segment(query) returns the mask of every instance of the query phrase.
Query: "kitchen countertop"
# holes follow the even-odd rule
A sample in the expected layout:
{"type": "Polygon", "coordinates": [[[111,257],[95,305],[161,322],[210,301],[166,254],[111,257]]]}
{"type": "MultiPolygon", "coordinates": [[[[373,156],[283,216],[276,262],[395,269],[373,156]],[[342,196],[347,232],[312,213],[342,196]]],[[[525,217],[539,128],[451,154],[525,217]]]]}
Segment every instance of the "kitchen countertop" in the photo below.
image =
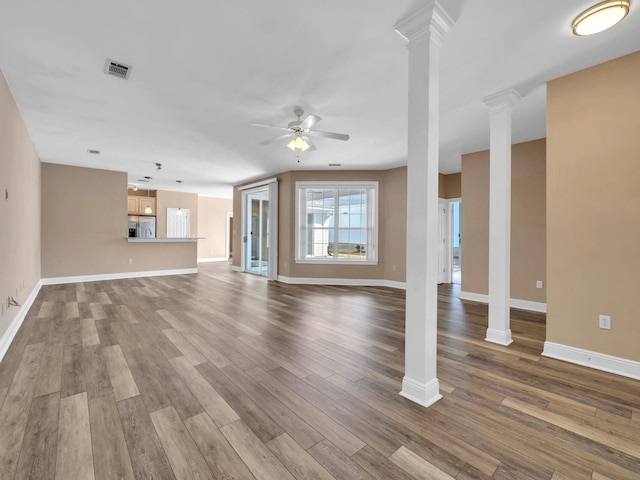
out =
{"type": "Polygon", "coordinates": [[[165,237],[147,238],[131,237],[127,237],[127,241],[131,243],[156,243],[179,242],[195,242],[200,239],[204,239],[206,237],[183,237],[169,238],[165,237]]]}

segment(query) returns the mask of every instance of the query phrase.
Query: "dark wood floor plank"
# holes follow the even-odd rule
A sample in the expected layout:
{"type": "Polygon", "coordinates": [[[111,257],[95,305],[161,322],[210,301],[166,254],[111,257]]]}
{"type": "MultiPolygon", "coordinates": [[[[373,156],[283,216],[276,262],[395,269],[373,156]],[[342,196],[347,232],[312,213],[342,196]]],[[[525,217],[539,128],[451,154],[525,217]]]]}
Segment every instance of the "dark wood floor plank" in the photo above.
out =
{"type": "Polygon", "coordinates": [[[65,397],[86,391],[87,387],[84,372],[84,357],[81,344],[76,344],[72,345],[65,345],[62,360],[62,378],[60,386],[60,396],[65,397]]]}
{"type": "Polygon", "coordinates": [[[379,480],[386,480],[390,479],[397,480],[411,480],[413,477],[408,474],[382,454],[373,448],[367,445],[362,449],[352,456],[352,459],[373,477],[379,480]]]}
{"type": "Polygon", "coordinates": [[[325,468],[325,469],[337,479],[364,480],[372,480],[375,478],[368,473],[348,456],[344,454],[341,450],[334,446],[328,440],[323,440],[307,451],[325,468]]]}
{"type": "Polygon", "coordinates": [[[0,472],[4,472],[9,478],[13,478],[24,436],[26,426],[29,419],[29,413],[45,343],[39,343],[26,346],[24,353],[17,368],[0,413],[0,472]]]}
{"type": "Polygon", "coordinates": [[[276,369],[269,372],[273,376],[279,380],[316,407],[347,428],[366,443],[376,449],[385,456],[389,456],[401,446],[401,442],[390,437],[376,427],[378,422],[364,420],[356,415],[343,404],[335,401],[329,397],[321,390],[300,379],[283,369],[276,369]]]}
{"type": "Polygon", "coordinates": [[[206,362],[195,367],[198,371],[220,394],[225,399],[228,404],[233,405],[234,410],[244,422],[258,437],[261,441],[265,443],[282,434],[285,431],[268,415],[232,381],[210,362],[206,362]]]}
{"type": "Polygon", "coordinates": [[[174,480],[175,477],[155,430],[150,417],[140,395],[117,402],[117,406],[134,474],[137,479],[144,478],[163,480],[174,480]]]}
{"type": "Polygon", "coordinates": [[[161,380],[149,363],[141,350],[127,351],[123,352],[128,365],[148,411],[151,412],[171,405],[171,401],[164,388],[161,380]]]}
{"type": "Polygon", "coordinates": [[[260,369],[254,369],[247,373],[289,408],[303,418],[315,429],[333,444],[349,456],[350,456],[366,445],[363,441],[337,422],[274,377],[260,369]]]}
{"type": "Polygon", "coordinates": [[[150,413],[150,415],[154,426],[172,468],[173,473],[177,480],[210,479],[214,477],[205,460],[178,414],[172,406],[150,413]]]}
{"type": "Polygon", "coordinates": [[[275,397],[271,393],[243,371],[232,366],[222,368],[223,373],[231,380],[262,409],[306,450],[325,438],[321,434],[275,397]]]}
{"type": "Polygon", "coordinates": [[[332,480],[335,478],[323,467],[306,451],[287,434],[285,433],[268,442],[267,446],[284,466],[293,474],[296,479],[332,480]]]}
{"type": "Polygon", "coordinates": [[[242,459],[254,476],[259,480],[295,480],[291,474],[275,456],[255,435],[240,419],[221,428],[223,434],[242,459]]]}
{"type": "Polygon", "coordinates": [[[83,356],[86,384],[86,388],[89,400],[105,395],[112,394],[113,391],[107,367],[106,361],[104,357],[104,350],[100,344],[83,347],[83,356]]]}
{"type": "Polygon", "coordinates": [[[37,381],[37,386],[34,395],[36,396],[45,395],[60,391],[62,376],[63,354],[63,345],[60,343],[46,345],[45,348],[37,381]]]}
{"type": "Polygon", "coordinates": [[[155,376],[158,380],[169,400],[179,414],[181,418],[188,418],[203,412],[204,410],[202,406],[191,392],[184,381],[168,360],[156,349],[144,350],[144,354],[155,376]]]}
{"type": "Polygon", "coordinates": [[[251,480],[255,478],[240,457],[217,427],[206,413],[202,413],[184,421],[186,426],[213,473],[215,478],[226,479],[241,479],[251,480]]]}
{"type": "Polygon", "coordinates": [[[58,419],[60,400],[60,393],[56,392],[34,398],[32,402],[16,473],[14,479],[17,480],[30,479],[53,480],[56,475],[56,457],[58,438],[58,419]]]}
{"type": "Polygon", "coordinates": [[[89,400],[89,409],[95,473],[95,478],[99,480],[126,479],[135,479],[116,404],[112,395],[106,395],[89,400]]]}
{"type": "Polygon", "coordinates": [[[219,393],[213,388],[190,362],[184,357],[178,357],[171,360],[172,364],[193,394],[218,427],[234,422],[240,418],[219,393]]]}

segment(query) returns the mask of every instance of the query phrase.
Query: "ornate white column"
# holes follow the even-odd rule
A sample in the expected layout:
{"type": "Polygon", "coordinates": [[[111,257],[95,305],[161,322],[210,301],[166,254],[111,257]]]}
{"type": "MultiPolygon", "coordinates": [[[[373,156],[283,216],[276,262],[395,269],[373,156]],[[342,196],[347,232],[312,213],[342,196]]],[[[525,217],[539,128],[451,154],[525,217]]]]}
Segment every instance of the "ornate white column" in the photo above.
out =
{"type": "Polygon", "coordinates": [[[436,372],[437,350],[438,197],[439,145],[439,54],[441,38],[454,23],[437,2],[432,2],[396,24],[395,29],[408,42],[409,60],[408,168],[407,189],[407,267],[406,290],[405,365],[401,395],[423,406],[429,406],[441,398],[436,372]]]}
{"type": "Polygon", "coordinates": [[[510,326],[510,245],[511,223],[511,115],[512,109],[521,98],[515,90],[508,90],[484,98],[483,102],[490,108],[490,202],[489,225],[489,316],[487,333],[485,340],[503,345],[509,345],[512,341],[510,326]]]}

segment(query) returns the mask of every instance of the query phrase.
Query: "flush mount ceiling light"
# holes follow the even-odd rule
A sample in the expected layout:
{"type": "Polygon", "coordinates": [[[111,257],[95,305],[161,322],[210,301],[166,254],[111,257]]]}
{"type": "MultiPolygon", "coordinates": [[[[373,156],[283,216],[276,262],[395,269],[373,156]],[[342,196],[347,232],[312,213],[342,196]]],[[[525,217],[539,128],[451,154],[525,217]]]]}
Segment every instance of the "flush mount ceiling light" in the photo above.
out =
{"type": "Polygon", "coordinates": [[[298,135],[292,140],[287,145],[287,147],[291,149],[292,151],[299,150],[303,152],[310,148],[310,146],[307,142],[302,136],[298,135]]]}
{"type": "Polygon", "coordinates": [[[589,35],[601,32],[615,25],[624,19],[629,14],[630,0],[608,0],[593,6],[578,15],[572,24],[572,28],[574,35],[581,36],[589,35]]]}

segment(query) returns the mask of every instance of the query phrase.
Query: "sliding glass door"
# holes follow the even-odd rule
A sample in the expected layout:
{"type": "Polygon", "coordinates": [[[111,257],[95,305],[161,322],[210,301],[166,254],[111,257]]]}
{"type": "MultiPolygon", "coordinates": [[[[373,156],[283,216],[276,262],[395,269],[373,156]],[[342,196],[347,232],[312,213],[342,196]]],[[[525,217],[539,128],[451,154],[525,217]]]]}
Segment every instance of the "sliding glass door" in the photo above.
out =
{"type": "Polygon", "coordinates": [[[245,193],[245,230],[246,234],[245,253],[245,271],[268,277],[269,265],[269,235],[270,231],[269,204],[269,193],[268,188],[260,190],[245,193]]]}
{"type": "Polygon", "coordinates": [[[261,183],[240,187],[242,197],[241,218],[237,220],[241,226],[242,234],[241,265],[244,272],[252,273],[273,280],[277,280],[278,268],[278,180],[274,178],[261,183]]]}

